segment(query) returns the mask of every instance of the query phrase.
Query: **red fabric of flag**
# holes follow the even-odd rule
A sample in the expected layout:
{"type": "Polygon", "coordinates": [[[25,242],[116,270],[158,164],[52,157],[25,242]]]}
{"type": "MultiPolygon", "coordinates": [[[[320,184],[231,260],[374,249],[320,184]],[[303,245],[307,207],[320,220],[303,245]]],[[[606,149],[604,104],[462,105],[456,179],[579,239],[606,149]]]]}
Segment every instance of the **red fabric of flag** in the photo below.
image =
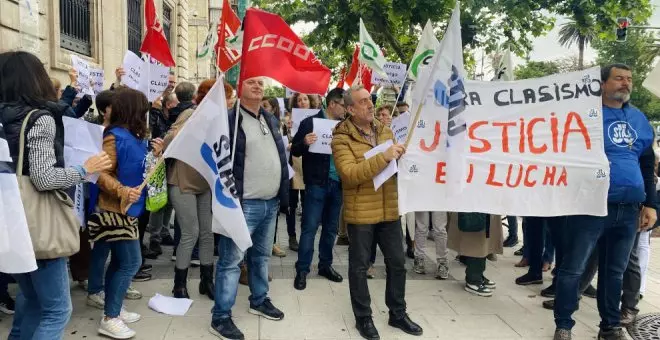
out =
{"type": "Polygon", "coordinates": [[[243,81],[255,77],[265,76],[274,79],[293,91],[308,94],[317,94],[324,95],[327,91],[331,75],[331,71],[318,60],[313,53],[291,29],[280,16],[250,7],[247,12],[243,22],[244,32],[240,80],[243,81]]]}
{"type": "Polygon", "coordinates": [[[343,67],[340,72],[340,77],[338,82],[336,86],[336,88],[342,88],[345,86],[346,68],[347,67],[343,67]]]}
{"type": "Polygon", "coordinates": [[[148,53],[153,58],[157,60],[164,65],[170,67],[174,67],[175,63],[166,39],[164,35],[163,28],[157,16],[155,6],[153,0],[145,0],[145,20],[147,33],[140,48],[140,52],[148,53]]]}
{"type": "Polygon", "coordinates": [[[222,72],[226,72],[240,61],[241,55],[241,51],[226,46],[226,40],[233,38],[240,28],[241,23],[239,18],[231,8],[228,0],[224,0],[222,10],[220,21],[217,28],[218,40],[215,46],[215,49],[217,57],[217,66],[222,72]]]}
{"type": "Polygon", "coordinates": [[[360,49],[358,45],[356,45],[353,56],[351,64],[351,68],[346,76],[346,83],[350,86],[354,85],[357,78],[358,72],[361,69],[360,83],[364,86],[370,93],[373,85],[371,81],[372,79],[372,72],[370,68],[365,65],[361,65],[359,61],[359,55],[360,49]]]}

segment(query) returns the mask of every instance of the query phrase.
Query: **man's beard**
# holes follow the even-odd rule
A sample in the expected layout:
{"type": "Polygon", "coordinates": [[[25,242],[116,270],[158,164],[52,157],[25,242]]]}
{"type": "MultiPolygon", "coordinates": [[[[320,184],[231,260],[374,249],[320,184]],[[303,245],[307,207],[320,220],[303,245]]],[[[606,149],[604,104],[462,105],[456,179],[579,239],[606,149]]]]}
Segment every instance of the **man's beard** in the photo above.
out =
{"type": "Polygon", "coordinates": [[[629,92],[617,91],[610,97],[614,100],[625,103],[626,101],[627,103],[630,99],[630,94],[629,92]]]}

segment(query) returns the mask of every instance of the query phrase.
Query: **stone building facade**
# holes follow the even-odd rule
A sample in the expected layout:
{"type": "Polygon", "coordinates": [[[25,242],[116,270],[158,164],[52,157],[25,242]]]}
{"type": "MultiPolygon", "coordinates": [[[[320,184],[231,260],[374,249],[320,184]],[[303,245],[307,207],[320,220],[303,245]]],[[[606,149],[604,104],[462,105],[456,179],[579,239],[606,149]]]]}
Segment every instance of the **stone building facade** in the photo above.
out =
{"type": "MultiPolygon", "coordinates": [[[[115,79],[114,70],[122,64],[125,52],[130,49],[139,55],[139,48],[145,32],[144,21],[144,0],[0,0],[0,52],[11,50],[27,50],[38,55],[45,65],[51,76],[59,79],[64,84],[68,83],[67,73],[71,65],[71,54],[84,58],[92,64],[103,69],[105,73],[105,85],[109,86],[115,79]]],[[[209,0],[154,0],[157,12],[177,66],[173,70],[179,81],[186,80],[192,81],[207,78],[212,70],[210,58],[197,60],[195,52],[197,43],[202,44],[209,26],[209,0]],[[197,72],[197,68],[206,72],[197,72]]]]}

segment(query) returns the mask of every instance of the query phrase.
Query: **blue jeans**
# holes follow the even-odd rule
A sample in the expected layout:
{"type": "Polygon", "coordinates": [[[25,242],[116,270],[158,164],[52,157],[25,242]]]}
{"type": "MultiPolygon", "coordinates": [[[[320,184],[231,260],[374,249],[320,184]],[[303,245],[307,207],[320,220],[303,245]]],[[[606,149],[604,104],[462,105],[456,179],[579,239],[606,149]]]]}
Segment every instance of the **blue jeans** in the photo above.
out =
{"type": "Polygon", "coordinates": [[[62,339],[64,331],[71,315],[72,310],[67,263],[67,258],[57,258],[57,259],[37,261],[38,270],[28,273],[14,275],[20,289],[16,301],[16,307],[12,329],[8,340],[55,340],[62,339]]]}
{"type": "Polygon", "coordinates": [[[275,228],[275,223],[279,210],[279,198],[275,198],[268,200],[243,200],[242,205],[243,211],[251,237],[253,245],[247,250],[247,254],[241,251],[231,239],[221,234],[218,246],[218,253],[219,257],[216,267],[215,302],[212,312],[212,320],[219,320],[231,317],[231,309],[235,303],[239,281],[240,273],[239,263],[245,258],[248,268],[248,281],[251,294],[249,298],[250,304],[254,306],[261,305],[267,297],[269,287],[268,282],[269,260],[272,251],[275,228]]]}
{"type": "Polygon", "coordinates": [[[103,240],[95,242],[92,250],[90,272],[90,279],[88,285],[88,293],[92,294],[96,294],[103,290],[102,279],[103,281],[103,271],[107,257],[111,253],[111,260],[105,274],[105,315],[111,318],[119,316],[125,295],[133,278],[138,271],[141,265],[141,254],[140,245],[138,240],[125,240],[108,242],[103,240]]]}
{"type": "Polygon", "coordinates": [[[580,280],[592,251],[596,246],[599,253],[599,264],[597,305],[601,319],[600,328],[606,330],[620,325],[620,309],[619,305],[621,300],[623,275],[626,269],[635,238],[638,225],[639,213],[639,205],[623,204],[608,204],[608,213],[607,217],[585,216],[569,216],[567,228],[570,232],[564,241],[565,245],[563,260],[557,273],[556,300],[554,312],[556,327],[562,329],[571,329],[575,324],[571,317],[578,302],[580,280]]]}
{"type": "Polygon", "coordinates": [[[306,190],[301,227],[301,234],[299,243],[298,260],[295,266],[297,272],[304,272],[308,273],[313,259],[314,249],[314,243],[319,224],[323,225],[319,243],[319,258],[318,269],[331,267],[333,260],[333,249],[337,235],[339,216],[342,204],[342,188],[339,182],[330,179],[325,186],[315,185],[307,185],[306,190]]]}

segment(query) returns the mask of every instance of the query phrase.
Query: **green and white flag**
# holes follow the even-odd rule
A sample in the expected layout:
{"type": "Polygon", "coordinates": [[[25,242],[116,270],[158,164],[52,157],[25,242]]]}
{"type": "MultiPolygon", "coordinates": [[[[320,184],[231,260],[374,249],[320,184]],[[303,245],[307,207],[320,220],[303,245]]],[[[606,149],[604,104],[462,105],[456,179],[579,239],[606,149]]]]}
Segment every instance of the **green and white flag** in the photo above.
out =
{"type": "Polygon", "coordinates": [[[198,47],[197,54],[197,58],[201,59],[210,56],[217,39],[217,28],[218,24],[214,20],[211,24],[208,31],[204,41],[202,45],[198,47]]]}
{"type": "Polygon", "coordinates": [[[412,59],[410,68],[409,77],[414,80],[417,80],[420,68],[427,66],[431,60],[436,50],[440,44],[433,31],[433,27],[429,19],[424,27],[424,28],[419,42],[412,59]]]}
{"type": "Polygon", "coordinates": [[[386,60],[380,48],[373,40],[366,29],[361,18],[360,19],[360,31],[359,35],[360,41],[360,46],[359,61],[365,64],[375,72],[383,76],[387,77],[387,74],[384,69],[386,60]]]}

